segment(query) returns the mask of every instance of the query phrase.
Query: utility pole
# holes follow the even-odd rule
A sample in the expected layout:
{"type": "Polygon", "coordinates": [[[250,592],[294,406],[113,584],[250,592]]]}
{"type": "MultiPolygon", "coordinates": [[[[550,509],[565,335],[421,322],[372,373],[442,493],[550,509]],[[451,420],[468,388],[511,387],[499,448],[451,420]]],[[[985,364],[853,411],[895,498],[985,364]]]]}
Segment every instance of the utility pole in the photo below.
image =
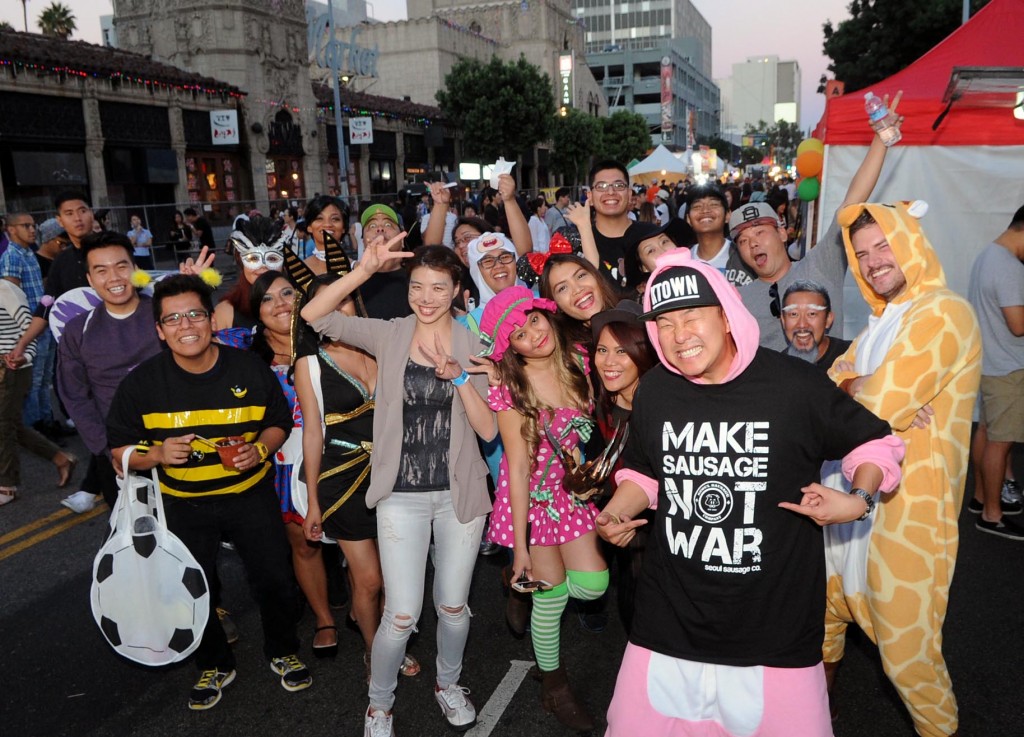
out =
{"type": "MultiPolygon", "coordinates": [[[[337,64],[335,64],[335,74],[333,95],[334,103],[334,115],[336,128],[339,168],[339,188],[342,199],[348,204],[349,193],[348,184],[348,164],[343,129],[340,96],[341,75],[337,64]]],[[[333,11],[333,0],[327,0],[330,23],[330,36],[333,40],[335,34],[335,27],[333,11]]]]}

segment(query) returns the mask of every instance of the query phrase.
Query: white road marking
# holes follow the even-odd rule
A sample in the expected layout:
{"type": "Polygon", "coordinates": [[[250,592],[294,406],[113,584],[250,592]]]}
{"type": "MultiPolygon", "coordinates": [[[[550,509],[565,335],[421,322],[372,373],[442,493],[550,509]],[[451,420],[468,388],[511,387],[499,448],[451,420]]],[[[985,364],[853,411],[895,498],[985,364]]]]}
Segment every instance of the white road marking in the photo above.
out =
{"type": "Polygon", "coordinates": [[[466,737],[489,737],[529,670],[534,665],[533,661],[523,661],[513,660],[509,670],[503,678],[484,707],[479,711],[476,726],[464,733],[466,737]]]}

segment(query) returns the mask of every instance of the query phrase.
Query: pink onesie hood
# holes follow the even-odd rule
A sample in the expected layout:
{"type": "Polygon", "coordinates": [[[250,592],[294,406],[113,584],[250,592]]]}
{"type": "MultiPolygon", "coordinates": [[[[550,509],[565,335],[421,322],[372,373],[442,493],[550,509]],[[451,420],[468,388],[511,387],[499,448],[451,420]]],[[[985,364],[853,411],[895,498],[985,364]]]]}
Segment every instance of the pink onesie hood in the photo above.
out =
{"type": "MultiPolygon", "coordinates": [[[[757,321],[744,306],[738,292],[716,268],[693,258],[689,249],[681,248],[668,251],[657,258],[655,267],[648,280],[643,301],[644,312],[648,312],[652,309],[650,288],[655,279],[666,270],[680,266],[695,270],[706,278],[724,310],[737,351],[729,372],[723,381],[730,381],[744,371],[753,359],[759,344],[759,329],[757,321]]],[[[651,318],[646,326],[648,336],[661,362],[667,369],[696,383],[708,383],[701,379],[685,376],[667,361],[660,346],[656,322],[651,318]]]]}

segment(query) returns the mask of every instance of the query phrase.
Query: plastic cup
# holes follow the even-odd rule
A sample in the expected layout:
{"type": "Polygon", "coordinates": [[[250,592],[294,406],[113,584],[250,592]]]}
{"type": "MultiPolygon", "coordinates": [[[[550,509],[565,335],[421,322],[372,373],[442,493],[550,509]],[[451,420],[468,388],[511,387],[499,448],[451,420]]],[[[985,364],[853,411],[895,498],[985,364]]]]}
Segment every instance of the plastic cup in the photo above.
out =
{"type": "Polygon", "coordinates": [[[226,468],[235,470],[234,459],[238,452],[240,446],[246,443],[245,438],[238,436],[231,436],[220,440],[215,443],[222,465],[226,468]]]}

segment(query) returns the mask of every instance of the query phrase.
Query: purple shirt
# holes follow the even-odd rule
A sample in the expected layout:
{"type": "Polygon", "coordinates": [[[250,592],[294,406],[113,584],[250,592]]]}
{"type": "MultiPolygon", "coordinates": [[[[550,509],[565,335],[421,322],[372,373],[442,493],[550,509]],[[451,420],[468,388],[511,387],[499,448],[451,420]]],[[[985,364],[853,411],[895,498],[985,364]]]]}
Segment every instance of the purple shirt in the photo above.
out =
{"type": "Polygon", "coordinates": [[[151,298],[142,295],[134,314],[122,319],[111,316],[102,304],[90,312],[77,316],[68,322],[58,345],[57,378],[58,393],[87,448],[95,455],[107,452],[106,418],[116,390],[126,375],[140,363],[160,352],[161,344],[155,329],[151,298]]]}

